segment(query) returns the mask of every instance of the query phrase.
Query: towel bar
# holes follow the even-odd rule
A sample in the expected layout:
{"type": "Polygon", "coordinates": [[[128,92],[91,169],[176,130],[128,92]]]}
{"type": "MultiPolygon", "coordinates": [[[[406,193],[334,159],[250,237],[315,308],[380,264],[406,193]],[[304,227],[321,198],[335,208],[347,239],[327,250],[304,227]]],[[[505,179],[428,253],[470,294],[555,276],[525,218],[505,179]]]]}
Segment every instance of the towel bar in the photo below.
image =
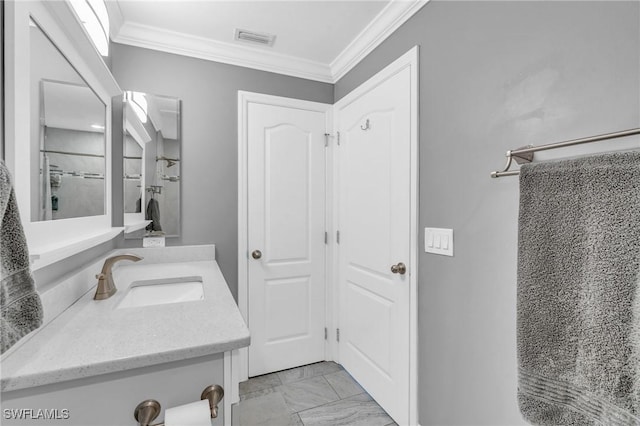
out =
{"type": "Polygon", "coordinates": [[[554,143],[536,146],[531,145],[506,152],[507,160],[503,170],[491,172],[491,178],[497,178],[507,176],[519,175],[519,170],[509,170],[514,159],[519,164],[528,163],[533,160],[534,152],[571,146],[581,144],[606,140],[640,134],[640,128],[637,128],[628,130],[594,136],[554,143]]]}

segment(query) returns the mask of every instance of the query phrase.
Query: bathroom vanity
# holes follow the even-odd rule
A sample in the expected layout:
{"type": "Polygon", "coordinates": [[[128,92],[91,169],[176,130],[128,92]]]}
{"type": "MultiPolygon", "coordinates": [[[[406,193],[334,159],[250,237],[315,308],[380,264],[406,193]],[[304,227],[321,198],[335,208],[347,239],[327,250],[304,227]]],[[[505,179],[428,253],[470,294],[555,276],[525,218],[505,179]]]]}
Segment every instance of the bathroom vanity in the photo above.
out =
{"type": "MultiPolygon", "coordinates": [[[[167,185],[163,201],[177,201],[165,218],[179,224],[180,153],[179,100],[154,96],[155,111],[170,111],[171,120],[155,119],[155,128],[144,119],[134,120],[130,110],[135,102],[124,102],[122,91],[71,2],[27,1],[6,2],[3,9],[5,73],[5,162],[10,169],[29,250],[32,270],[42,275],[37,284],[44,308],[44,323],[1,356],[2,425],[135,425],[134,410],[140,402],[154,398],[163,408],[154,424],[164,420],[164,409],[199,401],[204,388],[218,383],[226,389],[214,425],[231,424],[231,404],[238,400],[237,349],[249,346],[249,332],[217,264],[214,245],[109,250],[102,245],[123,246],[122,232],[133,232],[146,226],[142,205],[148,184],[158,186],[158,182],[144,180],[147,169],[167,185]],[[137,263],[119,261],[112,270],[117,292],[104,300],[93,300],[99,275],[107,258],[129,253],[145,258],[137,263]],[[41,272],[50,267],[65,274],[60,278],[50,278],[41,272]],[[75,269],[80,256],[96,256],[100,257],[75,269]],[[163,141],[148,142],[161,132],[163,141]]],[[[179,235],[179,228],[175,225],[167,236],[179,235]]]]}
{"type": "Polygon", "coordinates": [[[155,399],[162,405],[163,411],[154,423],[161,421],[167,408],[200,400],[200,394],[208,385],[221,384],[226,390],[213,425],[231,425],[230,405],[238,400],[237,349],[248,346],[250,341],[249,332],[215,260],[215,246],[116,249],[95,262],[53,284],[41,294],[46,315],[45,324],[2,356],[2,405],[3,425],[45,424],[42,419],[14,419],[20,412],[6,410],[34,409],[28,416],[36,416],[38,408],[49,410],[41,414],[50,416],[46,424],[76,425],[135,425],[134,409],[142,400],[155,399]],[[94,300],[97,280],[94,276],[100,272],[105,259],[126,253],[144,257],[140,262],[119,261],[113,267],[113,278],[118,291],[106,300],[94,300]]]}

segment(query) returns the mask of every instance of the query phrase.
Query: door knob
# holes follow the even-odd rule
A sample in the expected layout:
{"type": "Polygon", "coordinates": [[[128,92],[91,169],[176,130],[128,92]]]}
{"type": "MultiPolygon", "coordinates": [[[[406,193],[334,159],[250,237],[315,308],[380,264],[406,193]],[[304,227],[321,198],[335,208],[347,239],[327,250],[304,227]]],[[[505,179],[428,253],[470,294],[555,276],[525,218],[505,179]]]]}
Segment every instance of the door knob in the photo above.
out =
{"type": "Polygon", "coordinates": [[[262,254],[260,250],[254,250],[251,255],[255,259],[260,259],[262,256],[262,254]]]}
{"type": "Polygon", "coordinates": [[[391,267],[391,272],[395,274],[399,274],[403,275],[405,274],[407,269],[405,264],[401,262],[397,263],[399,264],[393,265],[391,267]]]}

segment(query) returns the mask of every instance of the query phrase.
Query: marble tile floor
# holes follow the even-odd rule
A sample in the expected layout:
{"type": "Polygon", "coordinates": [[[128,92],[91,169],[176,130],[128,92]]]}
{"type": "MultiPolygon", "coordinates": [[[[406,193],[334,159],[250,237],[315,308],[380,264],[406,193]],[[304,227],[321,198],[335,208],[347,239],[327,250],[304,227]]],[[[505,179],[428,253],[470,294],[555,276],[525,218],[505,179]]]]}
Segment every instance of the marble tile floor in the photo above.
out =
{"type": "Polygon", "coordinates": [[[321,362],[252,378],[240,384],[240,401],[233,409],[233,426],[338,426],[342,425],[379,426],[397,425],[387,414],[341,366],[333,362],[321,362]]]}

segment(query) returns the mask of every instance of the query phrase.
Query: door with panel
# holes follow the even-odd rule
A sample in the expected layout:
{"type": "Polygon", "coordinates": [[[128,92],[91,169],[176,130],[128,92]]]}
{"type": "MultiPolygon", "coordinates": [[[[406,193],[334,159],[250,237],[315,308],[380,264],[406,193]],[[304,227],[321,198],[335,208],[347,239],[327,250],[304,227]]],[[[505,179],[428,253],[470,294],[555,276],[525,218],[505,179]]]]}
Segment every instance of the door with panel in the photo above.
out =
{"type": "Polygon", "coordinates": [[[410,279],[411,228],[411,69],[406,67],[360,95],[336,103],[336,120],[340,138],[339,155],[339,281],[340,303],[339,314],[340,332],[339,355],[341,364],[399,424],[409,424],[410,279]]]}
{"type": "Polygon", "coordinates": [[[285,105],[250,102],[247,110],[248,208],[248,323],[252,338],[249,350],[249,377],[324,360],[325,292],[325,137],[328,109],[309,109],[304,101],[287,100],[285,105]]]}

